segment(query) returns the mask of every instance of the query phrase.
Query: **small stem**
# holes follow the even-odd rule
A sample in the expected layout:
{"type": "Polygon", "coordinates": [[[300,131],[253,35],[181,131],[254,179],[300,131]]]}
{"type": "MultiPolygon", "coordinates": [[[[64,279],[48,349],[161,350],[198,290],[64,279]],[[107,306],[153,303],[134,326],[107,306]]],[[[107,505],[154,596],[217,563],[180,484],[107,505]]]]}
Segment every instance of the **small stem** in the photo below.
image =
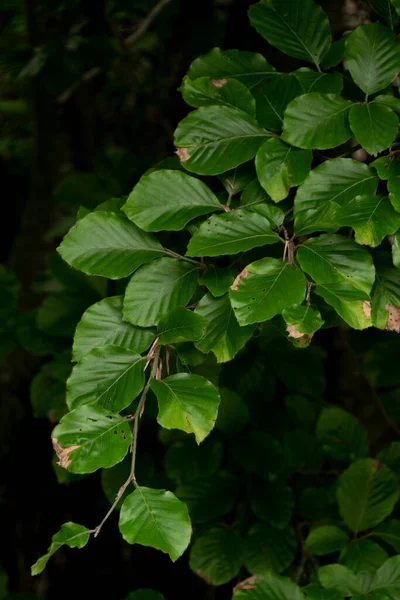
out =
{"type": "Polygon", "coordinates": [[[153,362],[150,374],[147,382],[144,388],[136,410],[133,417],[134,423],[131,448],[132,452],[131,467],[130,473],[126,481],[120,488],[112,505],[101,522],[92,532],[96,538],[97,537],[106,521],[113,512],[129,484],[132,482],[137,486],[135,475],[135,471],[137,448],[137,444],[139,421],[142,415],[148,391],[150,387],[151,380],[155,377],[158,367],[160,348],[158,347],[154,349],[152,348],[149,353],[153,353],[153,362]]]}
{"type": "Polygon", "coordinates": [[[204,264],[200,262],[186,257],[178,254],[171,250],[164,248],[165,253],[170,255],[170,256],[179,260],[182,260],[195,265],[203,269],[207,268],[204,264]]]}

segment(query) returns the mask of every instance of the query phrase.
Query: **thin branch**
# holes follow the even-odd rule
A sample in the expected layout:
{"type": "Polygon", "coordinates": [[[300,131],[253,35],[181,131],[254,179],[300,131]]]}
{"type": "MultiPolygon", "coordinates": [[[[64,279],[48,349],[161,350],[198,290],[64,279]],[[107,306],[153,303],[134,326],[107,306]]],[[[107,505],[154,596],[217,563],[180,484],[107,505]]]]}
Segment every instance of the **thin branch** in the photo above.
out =
{"type": "Polygon", "coordinates": [[[137,487],[135,472],[137,449],[137,442],[140,416],[142,416],[147,395],[151,382],[151,380],[155,378],[158,367],[160,348],[153,345],[149,352],[148,357],[151,353],[153,362],[150,374],[147,382],[144,388],[136,410],[133,417],[134,421],[134,426],[133,430],[131,447],[132,453],[130,474],[125,482],[120,488],[112,505],[101,522],[93,532],[95,537],[97,537],[106,521],[113,512],[131,481],[137,487]]]}
{"type": "Polygon", "coordinates": [[[206,269],[207,267],[205,264],[195,260],[189,258],[185,256],[180,255],[169,249],[164,248],[165,253],[176,259],[185,261],[186,262],[193,264],[201,268],[202,269],[206,269]]]}
{"type": "Polygon", "coordinates": [[[155,20],[164,8],[165,8],[170,4],[172,0],[159,0],[159,1],[142,21],[138,26],[136,30],[129,36],[125,40],[125,45],[129,47],[136,43],[140,38],[144,36],[155,20]]]}

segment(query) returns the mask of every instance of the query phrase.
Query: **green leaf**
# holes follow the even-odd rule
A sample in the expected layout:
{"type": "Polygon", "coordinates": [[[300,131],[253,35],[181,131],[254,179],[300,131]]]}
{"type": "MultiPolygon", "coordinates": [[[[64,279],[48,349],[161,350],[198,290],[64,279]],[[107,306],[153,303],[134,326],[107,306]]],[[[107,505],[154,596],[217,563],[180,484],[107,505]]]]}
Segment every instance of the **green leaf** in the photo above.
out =
{"type": "Polygon", "coordinates": [[[255,117],[256,109],[255,99],[245,84],[233,79],[219,78],[221,79],[212,79],[208,77],[203,77],[192,80],[187,77],[185,77],[180,88],[184,101],[189,105],[198,108],[204,106],[219,105],[237,108],[255,117]]]}
{"type": "Polygon", "coordinates": [[[199,446],[192,438],[187,437],[185,440],[176,443],[169,448],[165,456],[165,467],[168,477],[179,482],[190,482],[199,479],[211,477],[216,473],[221,463],[223,451],[223,444],[219,441],[215,442],[208,438],[199,446]]]}
{"type": "Polygon", "coordinates": [[[346,283],[336,284],[318,285],[314,290],[315,293],[323,298],[325,302],[334,308],[340,317],[354,329],[362,330],[371,327],[372,323],[371,318],[371,310],[367,295],[364,300],[360,301],[361,292],[357,290],[351,290],[346,283]]]}
{"type": "MultiPolygon", "coordinates": [[[[122,485],[127,481],[130,476],[131,468],[131,457],[127,456],[123,461],[110,468],[102,469],[101,474],[101,486],[108,501],[112,506],[122,485]]],[[[154,477],[155,469],[151,456],[146,453],[139,452],[137,457],[135,477],[136,481],[145,485],[154,477]]],[[[130,491],[127,487],[115,508],[120,509],[125,499],[129,495],[130,491]]]]}
{"type": "Polygon", "coordinates": [[[188,77],[193,80],[202,77],[207,77],[215,79],[220,79],[232,77],[242,82],[251,89],[255,85],[261,81],[272,76],[276,73],[275,68],[271,66],[261,54],[237,50],[228,50],[224,51],[219,48],[214,48],[209,53],[198,58],[191,64],[188,73],[188,77]]]}
{"type": "Polygon", "coordinates": [[[308,305],[293,305],[282,310],[282,315],[288,326],[287,329],[291,337],[302,337],[297,335],[297,333],[304,334],[312,334],[322,327],[324,321],[322,320],[320,312],[308,305]]]}
{"type": "Polygon", "coordinates": [[[301,83],[294,73],[276,73],[274,77],[270,77],[261,82],[251,90],[256,102],[256,114],[258,123],[268,129],[279,131],[282,129],[285,109],[291,101],[303,93],[301,83]]]}
{"type": "Polygon", "coordinates": [[[149,265],[146,265],[135,272],[126,288],[123,313],[124,319],[135,325],[144,326],[157,325],[162,318],[176,308],[187,304],[191,298],[197,286],[197,269],[195,265],[167,257],[155,261],[149,265]]]}
{"type": "Polygon", "coordinates": [[[282,139],[292,145],[306,149],[327,149],[336,147],[348,141],[352,134],[348,120],[349,113],[353,103],[336,95],[332,94],[311,93],[302,95],[290,102],[286,109],[284,118],[282,139]]]}
{"type": "Polygon", "coordinates": [[[381,465],[378,461],[370,459],[362,459],[355,462],[340,476],[337,491],[337,497],[340,513],[347,526],[355,533],[369,529],[377,525],[391,513],[399,497],[399,487],[397,479],[391,470],[385,465],[381,465]]]}
{"type": "Polygon", "coordinates": [[[263,0],[258,4],[252,6],[249,11],[250,22],[263,37],[271,44],[286,54],[314,64],[318,67],[324,54],[328,51],[331,44],[331,33],[328,19],[321,7],[310,0],[302,0],[301,5],[295,0],[263,0]]]}
{"type": "Polygon", "coordinates": [[[400,592],[400,555],[389,558],[389,559],[378,569],[372,582],[370,588],[373,591],[378,590],[382,590],[382,596],[378,595],[373,595],[370,597],[383,600],[387,599],[390,600],[396,600],[400,592]]]}
{"type": "Polygon", "coordinates": [[[109,345],[95,348],[85,355],[81,362],[74,366],[72,373],[67,382],[67,403],[69,408],[73,409],[83,405],[96,403],[97,405],[110,411],[116,413],[127,407],[139,394],[144,386],[144,375],[145,359],[136,353],[123,347],[109,345]]]}
{"type": "Polygon", "coordinates": [[[229,473],[221,472],[207,479],[199,479],[190,483],[180,484],[175,491],[177,496],[188,506],[189,512],[193,523],[203,523],[212,521],[223,516],[232,510],[235,504],[239,487],[239,483],[238,479],[229,473]]]}
{"type": "Polygon", "coordinates": [[[400,520],[396,519],[391,519],[380,524],[372,533],[373,537],[377,538],[392,546],[397,553],[400,553],[400,520]]]}
{"type": "Polygon", "coordinates": [[[189,544],[192,530],[187,508],[184,503],[177,499],[175,495],[168,491],[151,489],[146,487],[137,487],[133,493],[128,496],[123,504],[120,512],[119,529],[124,539],[131,544],[136,543],[154,548],[168,554],[174,562],[183,554],[189,544]]]}
{"type": "Polygon", "coordinates": [[[234,254],[247,251],[253,248],[275,243],[281,240],[279,235],[271,230],[269,220],[256,213],[243,209],[236,209],[219,216],[213,215],[200,225],[199,229],[190,240],[186,254],[188,256],[217,256],[234,254]]]}
{"type": "Polygon", "coordinates": [[[129,196],[123,210],[128,218],[144,231],[181,230],[191,220],[195,218],[222,208],[217,198],[203,182],[178,170],[166,170],[162,169],[150,172],[142,177],[129,196]]]}
{"type": "Polygon", "coordinates": [[[312,152],[307,150],[303,150],[289,146],[277,138],[271,138],[258,150],[255,161],[258,178],[262,186],[275,202],[279,202],[287,197],[292,186],[296,186],[302,184],[310,171],[312,159],[312,152]]]}
{"type": "Polygon", "coordinates": [[[355,82],[367,95],[376,93],[389,85],[400,71],[400,43],[391,31],[379,23],[373,23],[358,27],[346,37],[346,62],[352,77],[355,82]]]}
{"type": "Polygon", "coordinates": [[[261,186],[257,179],[255,180],[246,187],[241,196],[241,206],[266,217],[270,222],[272,228],[276,228],[282,225],[285,217],[284,211],[269,200],[269,198],[264,190],[261,186]]]}
{"type": "Polygon", "coordinates": [[[136,591],[129,594],[124,600],[165,600],[164,596],[160,593],[156,591],[148,589],[141,589],[136,591]]]}
{"type": "Polygon", "coordinates": [[[315,169],[311,171],[304,184],[298,188],[294,203],[295,229],[297,235],[320,231],[335,232],[339,227],[336,221],[336,211],[339,205],[352,200],[355,196],[363,194],[371,195],[375,194],[378,183],[378,179],[367,165],[355,160],[342,158],[325,161],[315,169]]]}
{"type": "Polygon", "coordinates": [[[292,527],[287,527],[284,529],[279,529],[263,523],[258,523],[252,526],[246,539],[244,544],[245,562],[246,567],[250,573],[255,574],[271,570],[280,573],[288,568],[293,563],[297,549],[298,542],[294,531],[292,527]]]}
{"type": "Polygon", "coordinates": [[[64,238],[57,250],[64,260],[71,266],[89,275],[99,275],[113,279],[118,279],[128,276],[140,266],[164,254],[163,248],[154,237],[142,231],[124,217],[113,213],[93,212],[81,219],[77,223],[64,238]]]}
{"type": "Polygon", "coordinates": [[[127,452],[132,439],[131,431],[128,423],[122,416],[113,414],[97,406],[84,405],[65,415],[54,429],[52,434],[54,447],[59,459],[59,465],[67,469],[71,472],[80,474],[93,472],[100,468],[108,468],[123,460],[127,452]]]}
{"type": "Polygon", "coordinates": [[[234,271],[230,268],[219,268],[209,264],[207,270],[201,273],[198,280],[200,285],[205,285],[214,297],[219,297],[225,294],[229,289],[234,279],[234,271]]]}
{"type": "Polygon", "coordinates": [[[289,578],[279,576],[273,573],[264,573],[250,578],[247,586],[247,580],[237,585],[233,596],[233,600],[304,600],[304,596],[298,586],[289,578]]]}
{"type": "Polygon", "coordinates": [[[388,199],[381,196],[369,195],[355,196],[353,199],[344,203],[337,212],[336,217],[338,223],[342,226],[351,226],[355,231],[355,238],[357,243],[374,247],[378,246],[382,241],[386,235],[395,233],[400,228],[400,214],[395,211],[388,199]]]}
{"type": "Polygon", "coordinates": [[[398,270],[394,268],[379,268],[377,274],[377,279],[371,303],[371,313],[374,326],[380,329],[384,329],[398,331],[400,330],[400,323],[399,319],[400,311],[400,283],[398,270]]]}
{"type": "MultiPolygon", "coordinates": [[[[386,106],[390,108],[397,113],[400,113],[400,99],[397,98],[388,94],[383,94],[374,98],[372,103],[378,103],[378,104],[386,106]]],[[[383,157],[386,162],[387,158],[383,157]]]]}
{"type": "Polygon", "coordinates": [[[244,327],[240,327],[236,319],[234,312],[230,303],[227,295],[214,299],[209,293],[200,300],[194,312],[204,317],[210,322],[202,338],[195,343],[196,347],[201,351],[205,353],[212,351],[216,357],[218,362],[227,362],[233,359],[236,354],[246,343],[252,335],[254,331],[254,326],[244,327]]]}
{"type": "Polygon", "coordinates": [[[232,448],[233,456],[242,469],[249,473],[253,473],[268,481],[274,481],[281,472],[282,474],[284,457],[282,447],[278,440],[261,430],[254,430],[249,433],[237,437],[232,448]]]}
{"type": "Polygon", "coordinates": [[[168,344],[186,341],[195,341],[201,338],[209,322],[203,317],[191,311],[179,306],[165,317],[161,319],[158,325],[159,344],[163,345],[168,344]]]}
{"type": "Polygon", "coordinates": [[[191,113],[179,124],[175,134],[175,144],[178,148],[178,154],[184,167],[192,172],[205,175],[218,175],[252,159],[268,135],[248,114],[237,109],[224,106],[211,106],[198,109],[191,113]]]}
{"type": "Polygon", "coordinates": [[[88,308],[84,314],[76,329],[74,338],[73,349],[73,360],[77,362],[95,348],[100,346],[111,345],[119,346],[133,351],[139,354],[148,348],[154,340],[156,336],[155,330],[136,327],[122,320],[123,296],[114,296],[116,297],[106,298],[88,308]]]}
{"type": "Polygon", "coordinates": [[[326,234],[321,236],[309,239],[301,245],[297,253],[297,258],[302,269],[310,275],[316,283],[327,285],[334,291],[339,290],[341,293],[348,289],[350,291],[358,290],[362,293],[359,296],[360,300],[370,293],[375,277],[375,270],[372,260],[371,255],[352,240],[343,236],[326,234]],[[342,289],[336,284],[345,284],[342,289]]]}
{"type": "Polygon", "coordinates": [[[268,257],[249,264],[237,278],[231,287],[230,296],[232,305],[240,325],[246,325],[267,320],[282,312],[285,307],[301,303],[305,297],[306,285],[304,274],[293,266],[278,259],[268,257]]]}
{"type": "Polygon", "coordinates": [[[179,429],[188,433],[194,433],[197,443],[201,443],[213,428],[217,417],[220,399],[218,391],[211,382],[201,376],[183,373],[178,373],[159,381],[151,380],[151,388],[157,397],[159,406],[158,423],[166,429],[179,429]]]}
{"type": "Polygon", "coordinates": [[[306,593],[307,600],[342,600],[343,596],[337,591],[332,589],[328,590],[322,588],[316,585],[310,584],[301,590],[306,593]]]}
{"type": "Polygon", "coordinates": [[[389,27],[393,30],[398,23],[399,19],[391,0],[368,0],[368,2],[375,12],[378,15],[386,22],[389,27]]]}
{"type": "Polygon", "coordinates": [[[303,91],[298,95],[314,92],[334,94],[340,94],[343,87],[343,80],[341,74],[337,72],[329,73],[316,72],[315,70],[303,67],[297,70],[295,74],[301,85],[303,91]]]}
{"type": "Polygon", "coordinates": [[[325,54],[321,63],[321,68],[324,70],[330,69],[339,65],[343,61],[345,54],[345,35],[334,42],[332,44],[330,48],[326,54],[325,54]]]}
{"type": "Polygon", "coordinates": [[[215,527],[206,531],[197,538],[190,551],[189,565],[192,570],[208,583],[215,586],[223,585],[238,575],[242,562],[242,544],[241,539],[238,533],[229,529],[219,527],[215,527]]]}
{"type": "Polygon", "coordinates": [[[348,535],[343,530],[336,526],[330,525],[316,527],[311,530],[305,541],[305,548],[310,552],[317,555],[323,555],[332,553],[343,549],[350,540],[348,535]]]}
{"type": "Polygon", "coordinates": [[[382,104],[373,103],[369,104],[357,104],[352,107],[349,116],[350,126],[359,143],[369,154],[376,155],[391,146],[397,135],[399,122],[397,116],[389,107],[382,104]]]}
{"type": "Polygon", "coordinates": [[[247,404],[243,400],[239,394],[225,387],[221,387],[220,390],[221,399],[216,424],[217,429],[227,435],[233,435],[242,431],[247,424],[250,418],[250,412],[247,404]]]}
{"type": "Polygon", "coordinates": [[[318,575],[321,585],[328,589],[334,589],[340,592],[344,596],[353,596],[360,595],[364,598],[364,593],[368,591],[369,577],[365,578],[366,573],[356,575],[348,568],[343,565],[337,564],[331,564],[318,569],[318,575]]]}
{"type": "Polygon", "coordinates": [[[91,533],[87,528],[72,522],[69,522],[62,525],[60,529],[52,538],[52,542],[46,554],[39,558],[37,562],[31,567],[31,572],[32,576],[40,574],[44,570],[49,559],[62,545],[66,545],[72,548],[83,548],[88,543],[91,533]]]}
{"type": "Polygon", "coordinates": [[[385,447],[378,453],[376,458],[380,462],[385,464],[391,468],[396,474],[400,474],[400,442],[395,441],[390,443],[389,445],[385,447]]]}
{"type": "Polygon", "coordinates": [[[300,395],[288,395],[290,396],[285,396],[284,401],[289,418],[295,427],[301,429],[308,431],[314,431],[317,415],[318,407],[313,404],[310,400],[300,395]]]}
{"type": "Polygon", "coordinates": [[[333,406],[328,406],[322,410],[317,424],[316,435],[326,455],[338,461],[350,461],[368,456],[368,438],[366,430],[356,417],[349,412],[339,407],[333,406]]]}
{"type": "Polygon", "coordinates": [[[356,574],[363,571],[373,573],[388,559],[388,554],[384,551],[382,547],[368,539],[362,539],[358,540],[354,540],[344,548],[340,555],[339,562],[347,567],[356,574]]]}
{"type": "Polygon", "coordinates": [[[247,162],[218,176],[228,194],[232,197],[241,192],[250,183],[256,178],[255,168],[253,162],[247,162]]]}
{"type": "Polygon", "coordinates": [[[278,481],[269,483],[259,480],[254,480],[250,487],[249,494],[250,504],[254,513],[260,520],[280,529],[287,527],[292,517],[294,509],[294,501],[293,490],[283,481],[278,481]]]}

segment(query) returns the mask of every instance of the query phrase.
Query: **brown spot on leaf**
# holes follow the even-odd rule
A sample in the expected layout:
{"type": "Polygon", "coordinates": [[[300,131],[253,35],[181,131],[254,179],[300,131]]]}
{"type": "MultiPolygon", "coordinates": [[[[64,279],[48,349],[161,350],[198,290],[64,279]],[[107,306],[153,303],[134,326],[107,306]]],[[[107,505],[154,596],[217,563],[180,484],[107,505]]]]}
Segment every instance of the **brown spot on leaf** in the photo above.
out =
{"type": "Polygon", "coordinates": [[[231,286],[231,290],[233,291],[237,291],[241,280],[247,277],[249,273],[247,268],[245,268],[235,279],[232,285],[231,286]]]}
{"type": "Polygon", "coordinates": [[[362,304],[364,316],[365,315],[368,319],[371,315],[371,303],[368,301],[363,301],[363,306],[362,304]]]}
{"type": "Polygon", "coordinates": [[[175,152],[181,162],[183,162],[187,161],[190,157],[190,155],[187,149],[185,148],[177,148],[176,152],[175,152]]]}
{"type": "Polygon", "coordinates": [[[69,458],[69,454],[75,450],[81,447],[80,445],[72,445],[64,449],[59,443],[57,438],[53,438],[52,441],[53,447],[59,459],[57,463],[60,467],[67,469],[71,463],[71,461],[69,458]]]}
{"type": "Polygon", "coordinates": [[[304,334],[298,331],[294,325],[290,324],[288,324],[286,328],[287,331],[289,336],[294,338],[297,339],[302,338],[304,334]]]}
{"type": "Polygon", "coordinates": [[[219,88],[223,87],[227,83],[227,79],[225,78],[221,78],[223,79],[211,79],[211,82],[214,87],[219,88]]]}
{"type": "Polygon", "coordinates": [[[386,329],[393,331],[400,332],[400,309],[390,304],[386,304],[385,307],[388,313],[388,319],[386,329]]]}
{"type": "Polygon", "coordinates": [[[234,587],[234,593],[238,590],[243,589],[241,590],[246,590],[253,589],[255,586],[257,582],[257,577],[254,575],[241,582],[234,587]]]}

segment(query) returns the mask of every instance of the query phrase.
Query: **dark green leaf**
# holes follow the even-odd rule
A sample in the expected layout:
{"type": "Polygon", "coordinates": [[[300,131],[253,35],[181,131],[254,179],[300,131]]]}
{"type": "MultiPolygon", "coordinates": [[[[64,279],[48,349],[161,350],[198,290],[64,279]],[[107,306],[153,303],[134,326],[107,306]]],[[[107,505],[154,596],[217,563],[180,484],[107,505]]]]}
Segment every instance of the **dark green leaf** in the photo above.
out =
{"type": "Polygon", "coordinates": [[[69,408],[73,409],[83,405],[95,403],[99,406],[115,413],[119,412],[126,407],[139,395],[144,385],[144,375],[145,359],[136,353],[123,347],[109,345],[95,348],[85,355],[81,362],[74,366],[72,373],[67,382],[67,403],[69,408]]]}
{"type": "Polygon", "coordinates": [[[374,103],[369,104],[357,104],[352,107],[349,116],[350,125],[353,132],[358,141],[361,145],[369,154],[376,155],[391,146],[397,135],[399,122],[397,116],[389,107],[382,104],[374,103]]]}
{"type": "Polygon", "coordinates": [[[398,16],[394,7],[391,0],[368,0],[368,2],[376,13],[378,15],[386,22],[392,30],[397,24],[399,20],[398,16]]]}
{"type": "Polygon", "coordinates": [[[284,199],[288,196],[291,187],[299,185],[303,183],[310,171],[312,158],[312,152],[307,150],[303,150],[289,146],[277,138],[270,138],[258,151],[256,157],[256,167],[258,179],[273,201],[278,202],[284,199]]]}
{"type": "Polygon", "coordinates": [[[263,523],[257,523],[250,530],[244,546],[245,556],[245,564],[250,573],[256,574],[271,570],[279,573],[287,569],[292,563],[295,557],[298,544],[294,530],[290,527],[283,529],[279,529],[263,523]]]}
{"type": "Polygon", "coordinates": [[[165,257],[145,266],[134,273],[126,289],[124,304],[124,318],[132,324],[146,327],[158,324],[161,318],[176,308],[187,304],[191,298],[197,286],[197,269],[195,265],[174,259],[165,257]]]}
{"type": "Polygon", "coordinates": [[[230,298],[237,318],[241,326],[271,319],[275,315],[281,313],[283,309],[294,304],[298,304],[303,301],[306,289],[306,282],[303,273],[291,265],[280,260],[271,258],[264,258],[248,265],[245,269],[237,278],[231,287],[230,298]]]}
{"type": "Polygon", "coordinates": [[[168,477],[179,482],[188,482],[213,476],[219,468],[221,462],[223,451],[223,447],[221,442],[216,442],[208,438],[199,446],[192,438],[186,438],[184,441],[176,443],[169,448],[165,456],[165,466],[168,477]]]}
{"type": "Polygon", "coordinates": [[[305,548],[310,552],[317,555],[323,555],[328,554],[342,550],[350,540],[348,535],[343,530],[336,526],[330,525],[325,525],[313,528],[305,540],[305,548]]]}
{"type": "Polygon", "coordinates": [[[32,576],[40,574],[44,570],[49,559],[62,545],[66,545],[72,548],[83,548],[89,540],[91,532],[87,528],[72,522],[69,522],[62,525],[60,530],[52,538],[52,542],[46,554],[39,558],[37,562],[31,567],[31,572],[32,576]]]}
{"type": "Polygon", "coordinates": [[[176,428],[189,433],[194,433],[197,443],[201,443],[213,428],[217,417],[220,398],[217,389],[206,379],[198,375],[191,375],[184,373],[178,373],[160,381],[152,380],[151,387],[158,399],[159,411],[157,419],[160,425],[168,429],[176,428]]]}
{"type": "Polygon", "coordinates": [[[344,36],[333,42],[328,52],[324,56],[321,63],[321,68],[324,70],[330,69],[339,65],[343,61],[345,54],[345,45],[346,37],[344,36]]]}
{"type": "Polygon", "coordinates": [[[377,527],[373,530],[372,535],[377,538],[392,546],[397,553],[400,553],[400,520],[396,519],[392,519],[382,523],[377,527]]]}
{"type": "Polygon", "coordinates": [[[58,464],[73,473],[90,473],[100,468],[108,468],[123,460],[127,452],[132,439],[131,431],[128,423],[122,416],[113,414],[99,407],[90,405],[84,405],[65,415],[53,431],[53,445],[60,461],[58,464]]]}
{"type": "Polygon", "coordinates": [[[216,428],[225,434],[232,435],[242,431],[249,421],[250,413],[248,406],[237,393],[227,388],[224,387],[220,388],[221,400],[218,413],[218,417],[216,423],[216,428]]]}
{"type": "Polygon", "coordinates": [[[330,564],[319,569],[318,576],[321,583],[326,589],[334,589],[340,592],[344,596],[353,596],[360,595],[364,598],[364,593],[368,590],[368,586],[370,581],[369,577],[367,578],[365,573],[356,575],[348,568],[343,565],[337,564],[330,564]]]}
{"type": "Polygon", "coordinates": [[[363,571],[373,573],[387,560],[388,555],[381,546],[368,539],[361,539],[359,540],[354,540],[344,548],[340,555],[339,562],[347,567],[356,574],[363,571]]]}
{"type": "Polygon", "coordinates": [[[301,590],[306,593],[307,600],[342,600],[343,596],[338,591],[331,589],[327,590],[314,584],[310,584],[301,590]]]}
{"type": "Polygon", "coordinates": [[[400,441],[391,442],[387,447],[385,447],[378,453],[376,458],[380,462],[385,464],[391,468],[396,474],[400,474],[400,441]]]}
{"type": "Polygon", "coordinates": [[[304,596],[298,586],[290,579],[286,577],[281,577],[272,573],[264,573],[251,578],[240,583],[236,586],[233,598],[235,600],[304,600],[304,596]]]}
{"type": "Polygon", "coordinates": [[[352,135],[348,120],[349,112],[353,104],[337,95],[331,94],[311,93],[300,96],[289,103],[285,112],[282,137],[289,144],[306,149],[327,149],[336,147],[346,142],[352,135]]]}
{"type": "Polygon", "coordinates": [[[326,455],[340,461],[352,461],[358,458],[362,458],[368,456],[368,441],[367,432],[359,420],[350,413],[339,407],[334,406],[330,406],[323,409],[318,420],[316,431],[317,438],[321,444],[323,450],[326,455]]]}
{"type": "Polygon", "coordinates": [[[256,102],[256,109],[257,121],[265,128],[278,131],[282,129],[284,114],[286,108],[290,101],[304,93],[300,82],[294,73],[276,73],[274,77],[269,77],[254,87],[252,92],[256,102]]]}
{"type": "Polygon", "coordinates": [[[388,559],[377,571],[369,589],[376,591],[380,590],[382,595],[378,594],[372,594],[371,598],[378,600],[385,600],[386,598],[389,600],[395,600],[399,597],[400,589],[400,556],[398,555],[388,559]]]}
{"type": "Polygon", "coordinates": [[[252,159],[268,135],[248,114],[237,109],[225,106],[210,106],[197,109],[191,113],[179,124],[175,134],[175,144],[178,148],[178,154],[184,167],[190,171],[205,175],[218,175],[252,159]]]}
{"type": "MultiPolygon", "coordinates": [[[[383,94],[374,98],[373,103],[378,103],[381,105],[387,106],[388,107],[397,113],[400,113],[400,99],[396,97],[392,96],[388,94],[383,94]]],[[[385,161],[387,161],[387,157],[383,157],[385,161]]]]}
{"type": "Polygon", "coordinates": [[[228,582],[237,575],[242,563],[242,544],[241,539],[238,533],[234,531],[220,527],[207,530],[197,538],[191,549],[189,561],[190,568],[209,584],[216,586],[222,585],[228,582]]]}
{"type": "Polygon", "coordinates": [[[380,329],[384,329],[400,331],[400,286],[399,271],[394,268],[379,268],[377,274],[377,281],[374,290],[371,305],[371,313],[374,326],[380,329]]]}
{"type": "Polygon", "coordinates": [[[207,479],[199,479],[193,482],[179,485],[176,490],[176,494],[188,507],[191,518],[194,523],[202,523],[212,521],[230,512],[235,504],[239,486],[239,480],[229,473],[221,472],[207,479]]]}
{"type": "Polygon", "coordinates": [[[156,334],[155,329],[147,329],[134,326],[122,320],[123,296],[114,296],[116,297],[106,298],[88,308],[78,325],[75,332],[73,347],[73,360],[78,361],[96,347],[108,345],[114,345],[129,349],[139,354],[148,348],[155,338],[156,334]]]}
{"type": "Polygon", "coordinates": [[[99,275],[113,279],[117,279],[128,276],[140,266],[164,254],[164,250],[154,237],[142,231],[124,217],[113,213],[94,212],[87,215],[74,226],[65,237],[58,249],[61,256],[71,266],[90,275],[99,275]]]}
{"type": "Polygon", "coordinates": [[[347,526],[355,533],[374,527],[386,518],[392,511],[399,497],[399,485],[393,472],[385,465],[381,465],[378,461],[370,459],[362,459],[353,463],[340,477],[337,492],[340,513],[347,526]]]}
{"type": "Polygon", "coordinates": [[[191,311],[181,307],[178,307],[167,315],[166,317],[162,318],[158,324],[158,329],[159,343],[162,345],[187,341],[194,341],[198,340],[202,337],[207,326],[208,322],[205,318],[191,311]]]}
{"type": "Polygon", "coordinates": [[[321,7],[310,0],[302,0],[301,5],[295,0],[265,0],[251,7],[249,11],[250,22],[268,42],[286,54],[313,63],[318,67],[324,54],[328,51],[331,44],[331,33],[328,19],[321,7]]]}
{"type": "Polygon", "coordinates": [[[271,202],[265,191],[257,180],[254,181],[246,187],[241,196],[241,205],[246,208],[264,216],[270,221],[272,228],[276,228],[283,224],[285,216],[284,211],[271,202]]]}
{"type": "Polygon", "coordinates": [[[274,481],[277,475],[281,473],[283,469],[283,460],[284,460],[282,448],[278,440],[262,431],[256,430],[246,435],[242,435],[237,437],[232,449],[234,459],[246,472],[256,474],[267,481],[274,481]]]}
{"type": "Polygon", "coordinates": [[[271,230],[269,221],[264,217],[256,213],[243,209],[238,209],[226,213],[220,216],[213,215],[204,222],[190,240],[186,254],[188,256],[217,256],[235,254],[249,250],[255,247],[276,243],[281,240],[278,234],[271,230]]]}
{"type": "Polygon", "coordinates": [[[129,196],[123,209],[128,218],[144,231],[181,230],[192,219],[222,208],[217,198],[203,182],[182,172],[175,170],[157,170],[144,175],[129,196]]]}
{"type": "Polygon", "coordinates": [[[152,489],[144,487],[137,487],[133,493],[128,496],[122,506],[120,513],[119,528],[124,539],[131,544],[137,543],[155,548],[169,555],[172,561],[176,561],[181,556],[188,546],[191,536],[191,526],[187,508],[184,503],[179,500],[169,491],[152,489]]]}
{"type": "Polygon", "coordinates": [[[327,74],[327,73],[316,72],[315,70],[307,68],[301,68],[296,71],[295,74],[301,85],[302,89],[301,95],[313,92],[336,94],[340,94],[343,87],[343,82],[341,74],[337,72],[327,74]]]}
{"type": "Polygon", "coordinates": [[[156,591],[148,589],[143,589],[130,593],[124,600],[165,600],[164,596],[160,593],[156,591]]]}
{"type": "Polygon", "coordinates": [[[389,85],[400,71],[400,43],[391,31],[379,23],[373,23],[357,27],[350,35],[346,36],[346,61],[350,72],[354,81],[367,95],[376,93],[389,85]]]}
{"type": "Polygon", "coordinates": [[[280,529],[287,527],[292,517],[294,509],[294,498],[292,489],[283,481],[278,481],[270,483],[259,480],[254,480],[250,487],[249,494],[250,504],[254,513],[260,520],[280,529]]]}
{"type": "Polygon", "coordinates": [[[206,271],[203,271],[199,277],[199,284],[206,286],[214,297],[219,297],[225,294],[229,289],[234,280],[234,271],[230,268],[218,268],[213,265],[209,265],[206,271]]]}
{"type": "Polygon", "coordinates": [[[255,100],[251,93],[244,83],[236,80],[223,78],[215,79],[208,77],[203,77],[193,80],[185,77],[181,86],[180,90],[186,103],[196,108],[204,106],[218,105],[234,107],[244,111],[255,118],[256,108],[255,100]]]}

